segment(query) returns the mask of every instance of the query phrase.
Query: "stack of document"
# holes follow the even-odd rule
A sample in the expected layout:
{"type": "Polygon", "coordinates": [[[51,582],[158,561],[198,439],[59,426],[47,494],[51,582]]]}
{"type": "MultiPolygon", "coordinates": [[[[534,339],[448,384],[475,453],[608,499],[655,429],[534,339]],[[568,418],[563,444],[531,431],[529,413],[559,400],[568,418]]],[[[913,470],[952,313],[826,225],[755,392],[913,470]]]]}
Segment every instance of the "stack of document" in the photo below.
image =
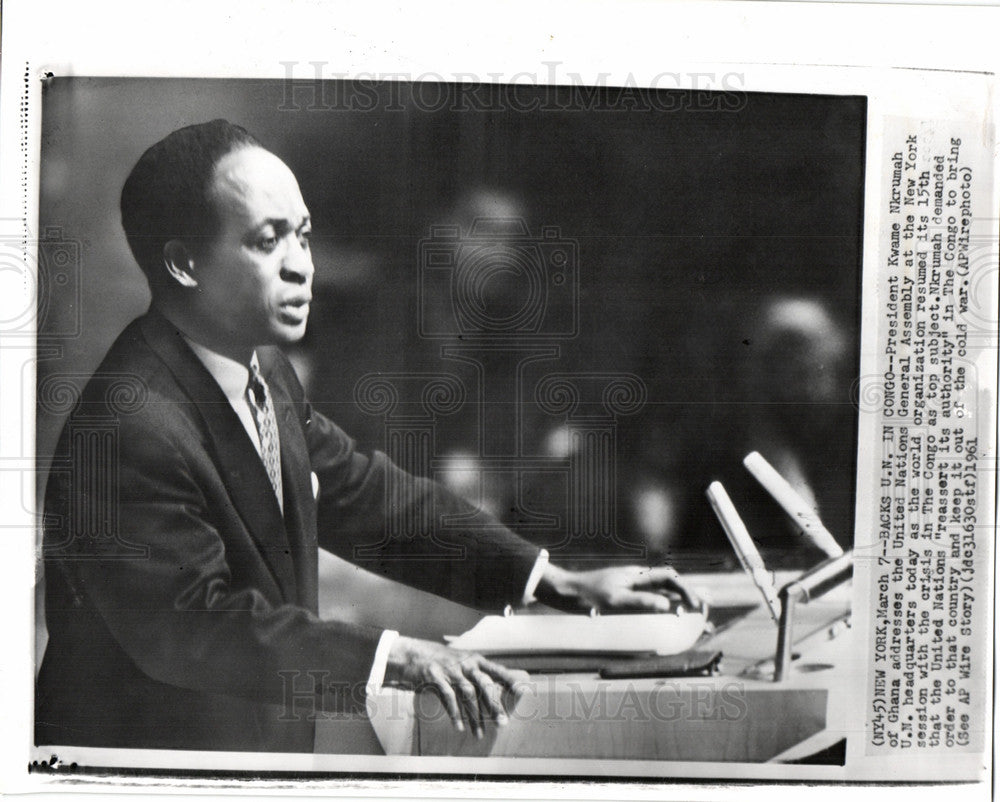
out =
{"type": "Polygon", "coordinates": [[[459,636],[445,636],[451,647],[493,655],[506,654],[604,654],[608,655],[649,654],[671,655],[683,652],[693,647],[706,627],[706,610],[696,610],[676,613],[653,614],[649,613],[608,615],[591,617],[579,615],[532,615],[488,616],[479,621],[472,629],[459,636]]]}

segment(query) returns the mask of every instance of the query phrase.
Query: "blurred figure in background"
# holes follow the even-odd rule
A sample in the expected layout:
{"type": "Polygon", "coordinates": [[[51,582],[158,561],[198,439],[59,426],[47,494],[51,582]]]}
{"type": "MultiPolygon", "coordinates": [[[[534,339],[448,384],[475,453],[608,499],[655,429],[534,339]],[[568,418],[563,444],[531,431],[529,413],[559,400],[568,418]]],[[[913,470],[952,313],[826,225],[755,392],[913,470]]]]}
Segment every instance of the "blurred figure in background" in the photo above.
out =
{"type": "MultiPolygon", "coordinates": [[[[513,396],[518,363],[529,354],[518,346],[537,340],[515,323],[532,303],[531,282],[525,270],[539,255],[529,247],[537,231],[524,198],[504,188],[482,184],[460,195],[454,205],[434,223],[455,229],[456,271],[464,271],[463,281],[454,272],[451,282],[425,280],[422,289],[422,331],[433,335],[412,339],[407,364],[426,371],[451,373],[460,377],[470,394],[462,409],[437,420],[437,457],[445,465],[436,477],[454,492],[508,524],[523,527],[530,522],[521,513],[521,496],[547,495],[530,472],[519,476],[517,470],[483,470],[484,457],[537,455],[544,450],[547,434],[528,400],[513,396]],[[460,308],[476,313],[472,319],[459,320],[460,308]]],[[[545,509],[551,506],[548,498],[540,500],[545,509]]]]}
{"type": "Polygon", "coordinates": [[[746,443],[761,452],[810,505],[820,511],[819,488],[825,486],[825,478],[838,436],[837,426],[842,423],[842,407],[850,401],[846,390],[850,380],[844,369],[849,356],[846,335],[821,303],[810,298],[776,298],[764,306],[758,325],[756,340],[752,339],[743,377],[746,397],[753,403],[760,404],[760,413],[751,423],[746,443]]]}
{"type": "Polygon", "coordinates": [[[704,490],[712,480],[722,480],[770,567],[804,567],[819,561],[823,554],[804,542],[778,505],[742,467],[742,458],[751,451],[759,451],[817,512],[845,548],[851,546],[855,447],[855,411],[850,401],[852,339],[818,299],[778,295],[765,301],[747,326],[732,325],[713,346],[721,385],[715,399],[689,406],[676,421],[666,420],[661,406],[658,420],[647,419],[630,481],[625,485],[627,525],[641,535],[654,560],[672,559],[678,566],[729,569],[736,566],[731,549],[705,498],[704,490]],[[732,355],[732,375],[724,368],[737,342],[741,350],[732,355]]]}

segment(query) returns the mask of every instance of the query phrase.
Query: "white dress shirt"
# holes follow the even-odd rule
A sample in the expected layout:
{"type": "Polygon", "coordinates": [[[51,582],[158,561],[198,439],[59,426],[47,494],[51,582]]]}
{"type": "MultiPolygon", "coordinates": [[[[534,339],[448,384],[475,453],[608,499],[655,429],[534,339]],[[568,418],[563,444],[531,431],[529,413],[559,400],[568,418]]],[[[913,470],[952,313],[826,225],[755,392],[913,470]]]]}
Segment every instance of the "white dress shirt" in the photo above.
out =
{"type": "MultiPolygon", "coordinates": [[[[217,353],[183,335],[185,341],[216,381],[234,410],[258,453],[261,453],[260,438],[246,394],[250,373],[248,367],[235,360],[217,353]]],[[[373,664],[365,692],[370,696],[378,693],[383,685],[389,652],[399,633],[393,630],[384,630],[381,636],[375,652],[373,664]]],[[[548,561],[548,553],[543,548],[540,552],[526,584],[521,603],[526,604],[533,600],[534,595],[548,561]]]]}

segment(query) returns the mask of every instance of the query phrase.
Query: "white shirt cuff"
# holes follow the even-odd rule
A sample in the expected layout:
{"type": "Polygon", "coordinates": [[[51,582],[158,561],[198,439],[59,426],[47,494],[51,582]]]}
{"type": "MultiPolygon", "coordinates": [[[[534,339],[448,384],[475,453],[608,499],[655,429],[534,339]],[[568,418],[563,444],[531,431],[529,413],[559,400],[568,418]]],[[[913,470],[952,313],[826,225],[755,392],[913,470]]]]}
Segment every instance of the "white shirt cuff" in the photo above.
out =
{"type": "Polygon", "coordinates": [[[376,649],[373,662],[366,689],[366,696],[370,697],[379,693],[383,686],[389,653],[393,644],[399,636],[398,631],[386,630],[382,633],[376,649]]]}
{"type": "Polygon", "coordinates": [[[546,549],[541,549],[525,586],[523,597],[521,601],[522,605],[526,605],[534,601],[534,594],[541,580],[549,561],[549,554],[546,549]]]}
{"type": "MultiPolygon", "coordinates": [[[[372,666],[366,688],[366,696],[373,696],[379,693],[383,686],[389,653],[394,642],[399,636],[399,632],[392,630],[385,630],[382,634],[376,649],[372,666]]],[[[534,600],[534,593],[540,582],[549,561],[549,554],[546,549],[541,549],[526,583],[521,603],[525,606],[534,600]]]]}

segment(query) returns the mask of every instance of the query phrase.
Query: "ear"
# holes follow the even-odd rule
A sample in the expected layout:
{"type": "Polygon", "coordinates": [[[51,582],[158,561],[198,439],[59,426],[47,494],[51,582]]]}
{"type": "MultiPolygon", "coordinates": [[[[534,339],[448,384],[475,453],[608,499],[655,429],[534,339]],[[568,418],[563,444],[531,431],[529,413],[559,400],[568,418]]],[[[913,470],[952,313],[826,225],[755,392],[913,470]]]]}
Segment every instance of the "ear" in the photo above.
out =
{"type": "Polygon", "coordinates": [[[169,276],[181,286],[189,288],[198,287],[198,282],[194,274],[195,270],[194,260],[186,246],[179,240],[174,239],[167,242],[164,247],[163,252],[164,264],[169,276]]]}

